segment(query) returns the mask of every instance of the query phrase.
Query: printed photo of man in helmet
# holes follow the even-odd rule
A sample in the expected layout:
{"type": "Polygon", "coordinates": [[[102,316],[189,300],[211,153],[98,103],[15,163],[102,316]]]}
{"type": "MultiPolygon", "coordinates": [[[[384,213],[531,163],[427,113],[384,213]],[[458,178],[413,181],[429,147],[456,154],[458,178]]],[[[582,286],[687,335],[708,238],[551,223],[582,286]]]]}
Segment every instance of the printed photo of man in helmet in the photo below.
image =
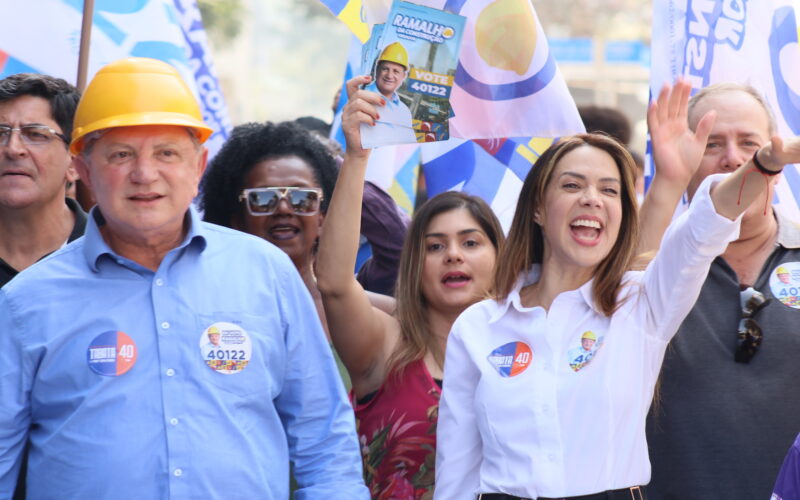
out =
{"type": "Polygon", "coordinates": [[[366,90],[378,93],[384,98],[386,105],[377,107],[379,115],[376,125],[368,130],[362,130],[362,136],[368,134],[371,138],[370,142],[378,142],[385,144],[415,143],[416,139],[412,126],[412,115],[410,110],[397,94],[397,90],[401,87],[409,72],[409,59],[407,49],[399,42],[393,42],[383,49],[377,59],[372,82],[364,88],[366,90]]]}
{"type": "Polygon", "coordinates": [[[569,364],[573,371],[578,371],[588,364],[598,349],[602,344],[602,337],[598,339],[597,335],[591,331],[585,331],[580,338],[580,346],[568,350],[569,364]]]}

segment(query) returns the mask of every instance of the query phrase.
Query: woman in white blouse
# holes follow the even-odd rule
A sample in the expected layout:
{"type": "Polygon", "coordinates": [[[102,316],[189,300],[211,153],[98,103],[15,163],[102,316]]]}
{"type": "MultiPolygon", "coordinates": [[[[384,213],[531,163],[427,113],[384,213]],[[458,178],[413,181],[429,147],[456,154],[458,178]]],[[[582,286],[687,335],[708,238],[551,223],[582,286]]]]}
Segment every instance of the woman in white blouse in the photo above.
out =
{"type": "MultiPolygon", "coordinates": [[[[729,176],[710,176],[698,190],[688,211],[669,228],[657,256],[644,271],[635,271],[638,220],[633,161],[623,147],[605,135],[585,134],[562,139],[540,157],[524,182],[506,246],[499,256],[493,298],[471,306],[454,323],[446,350],[444,387],[439,416],[435,499],[478,499],[491,500],[567,498],[586,499],[643,499],[639,486],[649,482],[650,472],[644,425],[665,348],[696,299],[712,260],[737,236],[740,214],[767,189],[764,177],[781,170],[784,164],[800,161],[800,139],[784,144],[778,139],[758,150],[757,158],[729,176]]],[[[686,105],[691,86],[680,81],[672,92],[667,86],[647,114],[659,170],[650,195],[678,198],[700,161],[715,116],[709,112],[692,133],[686,123],[686,105]]]]}

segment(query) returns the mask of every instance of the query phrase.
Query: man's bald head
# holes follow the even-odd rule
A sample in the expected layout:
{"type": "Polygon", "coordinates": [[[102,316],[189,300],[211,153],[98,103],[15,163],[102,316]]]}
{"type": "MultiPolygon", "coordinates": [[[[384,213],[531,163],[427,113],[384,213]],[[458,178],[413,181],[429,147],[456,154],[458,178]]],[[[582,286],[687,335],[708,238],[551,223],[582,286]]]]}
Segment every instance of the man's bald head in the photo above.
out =
{"type": "Polygon", "coordinates": [[[712,111],[716,113],[716,118],[707,142],[706,147],[701,163],[687,188],[688,196],[692,197],[704,178],[711,174],[732,172],[747,162],[757,150],[768,142],[776,130],[775,119],[763,97],[753,87],[737,84],[724,83],[712,85],[701,90],[689,101],[688,122],[693,131],[703,116],[712,111]]]}
{"type": "Polygon", "coordinates": [[[718,96],[723,94],[740,92],[748,95],[758,103],[767,115],[770,136],[774,135],[777,128],[775,118],[768,104],[761,94],[753,87],[749,85],[734,83],[718,83],[709,86],[702,89],[690,99],[688,106],[688,121],[691,129],[695,130],[697,124],[704,114],[698,113],[698,108],[701,102],[705,99],[712,96],[718,96]]]}

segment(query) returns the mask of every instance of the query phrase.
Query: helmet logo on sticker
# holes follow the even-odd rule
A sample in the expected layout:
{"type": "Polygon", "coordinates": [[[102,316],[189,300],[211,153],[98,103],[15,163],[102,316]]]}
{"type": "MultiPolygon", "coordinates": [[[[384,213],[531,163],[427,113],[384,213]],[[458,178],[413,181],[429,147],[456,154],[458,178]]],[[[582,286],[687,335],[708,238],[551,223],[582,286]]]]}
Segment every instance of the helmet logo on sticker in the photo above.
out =
{"type": "Polygon", "coordinates": [[[769,282],[772,293],[782,304],[796,309],[800,309],[800,262],[785,262],[776,267],[770,275],[769,282]]]}
{"type": "Polygon", "coordinates": [[[569,365],[572,370],[577,372],[584,368],[593,358],[603,343],[604,336],[598,337],[593,331],[584,331],[579,340],[579,345],[568,350],[568,355],[569,365]]]}
{"type": "Polygon", "coordinates": [[[218,322],[211,325],[202,332],[199,344],[201,353],[205,362],[211,369],[224,374],[233,374],[242,371],[247,365],[251,357],[252,349],[252,343],[246,331],[240,326],[232,323],[218,322]]]}

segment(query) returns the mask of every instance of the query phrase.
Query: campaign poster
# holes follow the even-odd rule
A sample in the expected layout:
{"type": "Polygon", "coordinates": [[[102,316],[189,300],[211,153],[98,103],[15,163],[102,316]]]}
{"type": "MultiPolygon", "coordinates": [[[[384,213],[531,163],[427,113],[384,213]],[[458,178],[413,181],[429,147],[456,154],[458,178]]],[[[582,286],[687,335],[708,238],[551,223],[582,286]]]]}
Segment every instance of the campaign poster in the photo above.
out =
{"type": "Polygon", "coordinates": [[[361,125],[362,147],[367,148],[387,145],[441,141],[450,139],[448,120],[455,114],[449,102],[458,63],[462,36],[466,21],[465,17],[432,8],[395,0],[385,25],[373,31],[373,38],[366,45],[363,70],[370,72],[374,79],[365,89],[382,94],[387,104],[378,108],[379,117],[375,126],[361,125]]]}

